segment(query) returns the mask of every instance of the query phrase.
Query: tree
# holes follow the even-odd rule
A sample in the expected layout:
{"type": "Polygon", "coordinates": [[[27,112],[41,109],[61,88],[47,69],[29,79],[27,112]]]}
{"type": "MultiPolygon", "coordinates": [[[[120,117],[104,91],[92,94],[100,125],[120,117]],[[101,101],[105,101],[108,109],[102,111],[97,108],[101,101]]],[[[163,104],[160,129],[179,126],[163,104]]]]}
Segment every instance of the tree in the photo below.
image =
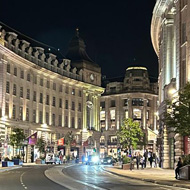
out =
{"type": "MultiPolygon", "coordinates": [[[[42,139],[44,138],[39,138],[37,141],[36,146],[38,149],[40,153],[41,154],[41,153],[45,153],[45,145],[46,145],[44,140],[42,139]]],[[[42,155],[40,155],[40,156],[41,156],[42,155]]]]}
{"type": "MultiPolygon", "coordinates": [[[[23,130],[19,128],[15,128],[14,127],[13,132],[10,136],[10,140],[9,144],[14,147],[13,148],[13,149],[15,148],[20,149],[23,144],[21,143],[25,140],[25,136],[23,130]]],[[[14,150],[13,153],[14,155],[14,150]]]]}
{"type": "Polygon", "coordinates": [[[165,112],[164,122],[168,127],[172,128],[175,133],[178,133],[182,135],[183,136],[190,136],[190,83],[187,83],[185,87],[181,90],[179,91],[179,95],[178,99],[168,100],[166,102],[167,108],[165,112]]]}
{"type": "Polygon", "coordinates": [[[66,145],[66,155],[69,156],[70,154],[70,150],[71,142],[73,142],[74,138],[74,134],[73,136],[72,131],[68,131],[66,135],[64,137],[64,141],[66,145]]]}
{"type": "Polygon", "coordinates": [[[130,118],[126,119],[124,119],[119,131],[118,130],[117,134],[120,144],[124,147],[122,148],[132,149],[136,149],[138,143],[143,135],[142,129],[139,127],[139,123],[135,121],[134,121],[130,118]]]}

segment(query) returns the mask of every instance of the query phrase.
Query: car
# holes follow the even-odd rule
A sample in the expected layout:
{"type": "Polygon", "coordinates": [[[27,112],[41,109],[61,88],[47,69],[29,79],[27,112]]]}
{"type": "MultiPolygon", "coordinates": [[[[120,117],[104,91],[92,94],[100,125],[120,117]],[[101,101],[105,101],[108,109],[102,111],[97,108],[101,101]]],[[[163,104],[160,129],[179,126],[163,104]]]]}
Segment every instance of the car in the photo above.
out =
{"type": "Polygon", "coordinates": [[[100,160],[98,155],[88,155],[90,156],[86,157],[85,158],[86,165],[97,164],[99,165],[100,164],[100,160]]]}
{"type": "Polygon", "coordinates": [[[116,161],[114,158],[112,158],[114,157],[108,156],[106,157],[101,160],[101,164],[105,164],[108,165],[111,164],[109,165],[113,164],[112,165],[117,162],[116,161]]]}

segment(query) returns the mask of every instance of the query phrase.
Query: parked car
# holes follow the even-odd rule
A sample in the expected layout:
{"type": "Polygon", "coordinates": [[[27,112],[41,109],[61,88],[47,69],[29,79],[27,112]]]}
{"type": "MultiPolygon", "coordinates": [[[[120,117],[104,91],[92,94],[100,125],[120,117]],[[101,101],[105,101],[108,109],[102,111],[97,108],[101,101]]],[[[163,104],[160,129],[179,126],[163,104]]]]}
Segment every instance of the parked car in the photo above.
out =
{"type": "Polygon", "coordinates": [[[108,165],[111,164],[109,165],[113,164],[112,165],[117,162],[116,161],[112,156],[108,156],[106,157],[101,160],[101,164],[105,164],[108,165]]]}
{"type": "Polygon", "coordinates": [[[100,160],[98,155],[89,155],[89,156],[85,158],[86,165],[97,164],[99,165],[100,164],[100,160]]]}

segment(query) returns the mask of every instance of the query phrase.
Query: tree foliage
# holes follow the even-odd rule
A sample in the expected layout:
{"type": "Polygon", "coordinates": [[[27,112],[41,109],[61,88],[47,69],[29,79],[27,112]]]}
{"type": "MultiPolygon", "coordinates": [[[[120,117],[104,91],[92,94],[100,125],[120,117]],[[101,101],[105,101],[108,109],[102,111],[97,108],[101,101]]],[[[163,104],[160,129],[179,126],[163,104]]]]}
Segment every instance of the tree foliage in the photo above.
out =
{"type": "Polygon", "coordinates": [[[45,145],[46,145],[44,140],[42,139],[44,138],[39,138],[37,141],[36,146],[38,149],[40,153],[44,153],[45,151],[45,145]]]}
{"type": "Polygon", "coordinates": [[[66,145],[70,146],[72,141],[74,140],[74,134],[73,136],[72,131],[68,131],[66,135],[64,137],[64,141],[66,145]]]}
{"type": "Polygon", "coordinates": [[[131,148],[136,149],[136,147],[138,143],[143,135],[142,129],[139,127],[139,123],[134,121],[130,118],[126,119],[124,119],[119,131],[118,130],[117,135],[121,145],[126,148],[131,148]]]}
{"type": "Polygon", "coordinates": [[[14,147],[19,148],[22,146],[22,142],[25,140],[25,136],[23,130],[19,128],[15,128],[14,127],[13,132],[10,136],[10,140],[9,144],[14,147]]]}
{"type": "Polygon", "coordinates": [[[178,99],[170,100],[171,101],[167,100],[166,102],[167,106],[165,113],[164,121],[166,125],[173,129],[175,133],[178,133],[182,135],[183,136],[190,136],[190,83],[187,83],[183,90],[179,91],[179,97],[178,99]]]}

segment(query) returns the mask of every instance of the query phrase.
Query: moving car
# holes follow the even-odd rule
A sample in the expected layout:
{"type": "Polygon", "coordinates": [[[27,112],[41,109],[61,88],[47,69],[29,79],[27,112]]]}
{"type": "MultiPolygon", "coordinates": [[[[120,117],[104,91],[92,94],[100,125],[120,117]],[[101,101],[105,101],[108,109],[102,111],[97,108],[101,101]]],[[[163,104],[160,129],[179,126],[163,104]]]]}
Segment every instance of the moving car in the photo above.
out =
{"type": "Polygon", "coordinates": [[[86,165],[97,164],[99,165],[100,164],[100,160],[98,155],[89,155],[89,156],[85,158],[86,164],[86,165]]]}
{"type": "Polygon", "coordinates": [[[113,164],[112,165],[117,162],[116,161],[112,156],[108,156],[106,157],[101,160],[101,164],[111,164],[109,165],[113,164]]]}

